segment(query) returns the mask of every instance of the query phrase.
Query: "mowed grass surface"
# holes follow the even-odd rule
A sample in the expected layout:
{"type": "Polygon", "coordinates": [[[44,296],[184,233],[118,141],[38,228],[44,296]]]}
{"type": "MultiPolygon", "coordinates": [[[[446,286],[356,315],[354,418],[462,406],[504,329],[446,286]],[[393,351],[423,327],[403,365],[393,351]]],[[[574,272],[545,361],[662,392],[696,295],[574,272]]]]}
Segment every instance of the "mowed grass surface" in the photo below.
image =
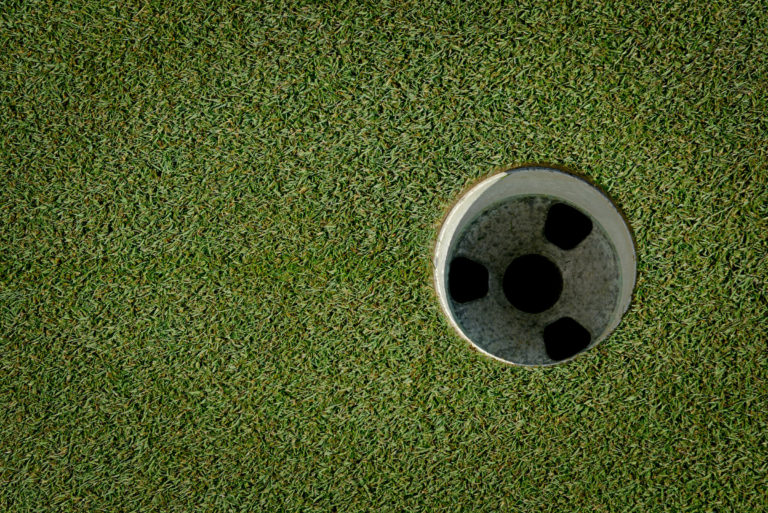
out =
{"type": "Polygon", "coordinates": [[[761,511],[768,505],[768,355],[766,331],[768,180],[768,9],[763,2],[665,2],[644,6],[609,2],[575,5],[531,1],[510,6],[421,2],[264,4],[88,2],[6,2],[0,9],[0,166],[0,508],[4,511],[500,511],[761,511]],[[430,258],[437,229],[447,207],[468,184],[521,162],[552,162],[580,170],[609,192],[624,210],[635,231],[639,261],[636,300],[616,333],[598,348],[561,367],[532,370],[505,366],[475,353],[447,327],[433,295],[430,258]]]}

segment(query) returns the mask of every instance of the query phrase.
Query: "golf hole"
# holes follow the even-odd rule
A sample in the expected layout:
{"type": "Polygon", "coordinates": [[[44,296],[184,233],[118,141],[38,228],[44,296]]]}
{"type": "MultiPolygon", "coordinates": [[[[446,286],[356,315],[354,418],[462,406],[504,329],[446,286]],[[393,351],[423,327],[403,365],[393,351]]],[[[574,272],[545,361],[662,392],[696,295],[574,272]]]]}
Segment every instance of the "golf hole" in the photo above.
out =
{"type": "Polygon", "coordinates": [[[629,228],[617,208],[604,193],[583,179],[561,170],[545,167],[525,167],[498,174],[476,185],[453,206],[440,230],[434,256],[436,290],[442,307],[450,323],[458,333],[483,353],[508,363],[533,366],[550,365],[567,361],[605,339],[617,326],[630,303],[635,281],[635,249],[629,228]]]}

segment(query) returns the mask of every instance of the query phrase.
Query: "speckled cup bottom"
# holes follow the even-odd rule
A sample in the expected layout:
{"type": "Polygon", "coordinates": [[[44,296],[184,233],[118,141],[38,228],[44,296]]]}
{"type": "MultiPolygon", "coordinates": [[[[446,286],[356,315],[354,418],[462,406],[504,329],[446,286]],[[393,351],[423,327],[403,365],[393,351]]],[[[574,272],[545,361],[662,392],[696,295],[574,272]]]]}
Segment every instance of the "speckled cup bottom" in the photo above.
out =
{"type": "Polygon", "coordinates": [[[608,328],[619,297],[621,281],[616,250],[600,224],[575,206],[547,196],[524,196],[511,199],[486,209],[460,234],[449,259],[448,291],[450,306],[461,329],[482,350],[500,359],[530,365],[552,364],[569,358],[593,345],[608,328]]]}

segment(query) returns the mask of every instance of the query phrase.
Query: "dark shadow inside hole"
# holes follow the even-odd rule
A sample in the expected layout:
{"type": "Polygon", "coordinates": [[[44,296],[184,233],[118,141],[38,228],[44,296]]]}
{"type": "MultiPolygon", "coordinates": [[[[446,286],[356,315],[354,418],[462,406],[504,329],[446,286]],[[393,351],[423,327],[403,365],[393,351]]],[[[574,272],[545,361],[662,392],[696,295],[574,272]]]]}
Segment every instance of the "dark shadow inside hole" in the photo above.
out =
{"type": "Polygon", "coordinates": [[[517,258],[507,267],[503,280],[503,290],[506,297],[512,305],[523,312],[532,313],[540,313],[552,307],[560,297],[563,285],[561,273],[556,265],[544,256],[536,254],[529,254],[517,258]]]}
{"type": "Polygon", "coordinates": [[[561,203],[556,203],[550,207],[545,224],[544,234],[547,240],[564,250],[569,250],[574,248],[591,233],[593,226],[591,219],[580,211],[568,205],[561,203]]]}
{"type": "Polygon", "coordinates": [[[591,336],[588,330],[575,320],[569,317],[563,317],[545,327],[543,335],[547,355],[554,361],[558,361],[566,359],[586,349],[591,340],[591,336]]]}
{"type": "Polygon", "coordinates": [[[489,273],[485,266],[479,263],[464,257],[456,257],[451,262],[449,272],[449,292],[454,301],[459,303],[463,303],[482,298],[488,293],[489,287],[489,273]]]}

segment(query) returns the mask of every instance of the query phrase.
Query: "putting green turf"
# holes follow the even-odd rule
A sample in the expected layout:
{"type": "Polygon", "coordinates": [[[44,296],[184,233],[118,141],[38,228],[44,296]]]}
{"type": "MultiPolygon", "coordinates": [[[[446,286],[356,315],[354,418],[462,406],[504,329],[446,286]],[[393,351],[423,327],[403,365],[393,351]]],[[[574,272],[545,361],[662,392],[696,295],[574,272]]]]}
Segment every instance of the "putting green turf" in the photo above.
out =
{"type": "Polygon", "coordinates": [[[528,2],[503,7],[486,3],[252,4],[86,2],[5,2],[0,9],[0,335],[0,508],[4,511],[435,511],[759,511],[768,507],[768,368],[766,286],[768,242],[768,8],[764,2],[665,2],[639,7],[613,2],[574,5],[528,2]],[[436,231],[449,203],[472,182],[521,162],[550,162],[578,169],[604,188],[625,211],[636,235],[639,264],[635,301],[616,333],[598,348],[561,367],[533,370],[509,367],[482,357],[450,331],[432,290],[430,257],[436,231]]]}

